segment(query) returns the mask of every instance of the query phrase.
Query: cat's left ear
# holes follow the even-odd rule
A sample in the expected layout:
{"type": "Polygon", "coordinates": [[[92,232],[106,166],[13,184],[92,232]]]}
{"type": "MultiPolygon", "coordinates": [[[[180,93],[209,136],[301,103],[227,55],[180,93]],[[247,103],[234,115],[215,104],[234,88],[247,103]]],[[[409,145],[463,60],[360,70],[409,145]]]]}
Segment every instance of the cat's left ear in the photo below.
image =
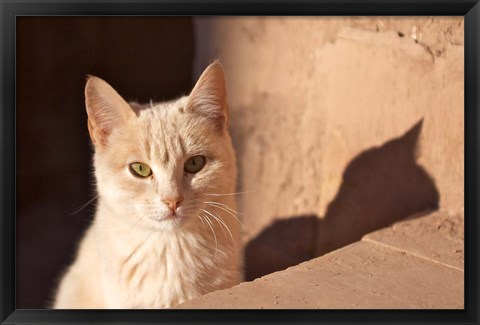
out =
{"type": "Polygon", "coordinates": [[[200,114],[212,120],[219,129],[223,129],[228,127],[229,119],[226,91],[226,85],[223,67],[219,61],[215,61],[206,68],[200,77],[190,94],[188,103],[186,109],[187,111],[200,114]]]}

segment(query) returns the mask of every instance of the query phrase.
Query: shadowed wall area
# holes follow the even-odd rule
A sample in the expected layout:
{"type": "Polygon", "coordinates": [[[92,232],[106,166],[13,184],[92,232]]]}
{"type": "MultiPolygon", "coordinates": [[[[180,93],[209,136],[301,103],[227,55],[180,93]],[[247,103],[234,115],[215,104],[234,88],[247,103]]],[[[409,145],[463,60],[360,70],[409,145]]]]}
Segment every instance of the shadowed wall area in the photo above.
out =
{"type": "Polygon", "coordinates": [[[191,75],[193,55],[193,28],[191,18],[159,17],[17,17],[17,125],[17,176],[16,206],[17,210],[17,277],[16,298],[17,308],[45,308],[56,286],[57,280],[66,265],[71,261],[78,241],[94,214],[94,202],[74,213],[94,196],[90,140],[88,134],[83,92],[87,73],[106,79],[126,99],[147,102],[152,98],[157,101],[170,99],[189,92],[192,86],[191,75]]]}
{"type": "Polygon", "coordinates": [[[383,228],[414,214],[438,208],[439,194],[433,179],[416,161],[418,140],[421,130],[423,121],[420,121],[402,136],[389,141],[377,148],[368,149],[353,158],[345,170],[340,188],[334,199],[328,206],[326,214],[322,219],[317,216],[295,216],[275,222],[247,244],[245,252],[245,261],[246,279],[250,280],[286,268],[322,255],[361,239],[365,235],[375,230],[383,228]]]}

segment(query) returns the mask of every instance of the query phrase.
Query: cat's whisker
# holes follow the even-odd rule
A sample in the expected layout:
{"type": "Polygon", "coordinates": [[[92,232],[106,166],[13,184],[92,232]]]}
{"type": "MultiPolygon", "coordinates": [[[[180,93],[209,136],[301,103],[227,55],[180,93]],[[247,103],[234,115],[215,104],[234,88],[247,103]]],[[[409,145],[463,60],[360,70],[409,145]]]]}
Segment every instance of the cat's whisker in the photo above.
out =
{"type": "Polygon", "coordinates": [[[91,199],[87,201],[87,202],[83,204],[73,212],[68,214],[71,216],[77,214],[98,198],[98,195],[97,195],[95,196],[91,199]]]}
{"type": "MultiPolygon", "coordinates": [[[[229,228],[222,219],[217,216],[214,215],[208,211],[202,209],[202,210],[210,215],[221,225],[227,230],[230,236],[230,238],[234,247],[235,247],[235,251],[239,250],[238,249],[238,247],[236,241],[235,241],[231,232],[229,228]]],[[[224,233],[226,236],[225,232],[224,233]]],[[[223,231],[223,228],[222,229],[223,231]]]]}
{"type": "Polygon", "coordinates": [[[244,191],[244,192],[226,193],[206,193],[203,195],[210,196],[229,196],[245,194],[253,193],[255,191],[244,191]]]}
{"type": "Polygon", "coordinates": [[[214,204],[212,204],[217,202],[203,202],[213,207],[221,209],[225,211],[229,214],[235,218],[242,228],[243,228],[243,225],[239,219],[236,215],[237,212],[240,216],[241,215],[240,213],[235,211],[232,209],[229,210],[224,207],[220,205],[214,204]]]}
{"type": "Polygon", "coordinates": [[[213,217],[217,222],[220,226],[221,229],[225,237],[227,236],[227,235],[224,229],[223,228],[222,224],[220,223],[218,218],[214,215],[208,211],[204,209],[201,210],[213,217]]]}
{"type": "Polygon", "coordinates": [[[212,232],[213,236],[215,240],[215,247],[214,262],[216,259],[216,257],[218,249],[218,243],[216,235],[214,229],[213,224],[210,219],[209,219],[207,215],[204,215],[205,219],[205,220],[209,226],[212,232]]]}
{"type": "Polygon", "coordinates": [[[217,238],[215,233],[213,224],[210,219],[207,215],[203,215],[205,218],[205,220],[211,229],[212,231],[213,236],[215,240],[215,244],[217,250],[218,248],[218,243],[217,238]]]}
{"type": "Polygon", "coordinates": [[[198,215],[196,216],[201,220],[203,227],[205,227],[205,223],[203,219],[198,215]]]}
{"type": "Polygon", "coordinates": [[[223,207],[236,215],[242,216],[242,213],[239,212],[233,209],[227,205],[219,202],[211,201],[207,201],[203,202],[211,205],[213,205],[211,204],[223,207]]]}
{"type": "Polygon", "coordinates": [[[229,211],[222,207],[221,206],[213,205],[210,204],[210,206],[214,208],[216,211],[221,213],[221,212],[225,211],[229,216],[233,216],[236,221],[243,230],[243,225],[240,220],[235,214],[230,211],[229,211]],[[219,211],[222,210],[224,211],[219,211]]]}
{"type": "Polygon", "coordinates": [[[245,230],[245,228],[237,216],[236,216],[229,211],[219,206],[209,204],[211,205],[209,206],[211,206],[218,211],[220,211],[217,209],[221,209],[225,211],[230,215],[231,215],[235,218],[239,225],[242,230],[245,230]]]}

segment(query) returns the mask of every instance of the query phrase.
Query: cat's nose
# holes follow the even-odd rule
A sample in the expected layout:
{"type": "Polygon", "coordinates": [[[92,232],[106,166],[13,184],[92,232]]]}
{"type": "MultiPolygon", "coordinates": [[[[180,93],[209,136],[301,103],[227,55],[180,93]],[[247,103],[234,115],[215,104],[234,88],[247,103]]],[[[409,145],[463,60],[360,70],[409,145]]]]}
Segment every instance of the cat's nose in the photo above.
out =
{"type": "Polygon", "coordinates": [[[181,197],[178,197],[166,198],[162,200],[169,208],[172,212],[176,212],[175,211],[182,201],[183,199],[183,197],[179,196],[181,197]]]}

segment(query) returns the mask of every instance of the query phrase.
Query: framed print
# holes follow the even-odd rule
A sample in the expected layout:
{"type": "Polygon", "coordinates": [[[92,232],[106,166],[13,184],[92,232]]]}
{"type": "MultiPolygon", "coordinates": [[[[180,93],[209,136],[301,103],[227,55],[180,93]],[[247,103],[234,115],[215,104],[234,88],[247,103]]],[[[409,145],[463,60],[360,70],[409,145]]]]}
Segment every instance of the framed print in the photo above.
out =
{"type": "Polygon", "coordinates": [[[472,324],[478,322],[478,84],[479,5],[476,1],[402,2],[223,2],[159,1],[141,2],[0,1],[2,16],[1,112],[2,155],[1,324],[70,323],[111,323],[134,324],[163,323],[298,322],[442,322],[472,324]]]}

